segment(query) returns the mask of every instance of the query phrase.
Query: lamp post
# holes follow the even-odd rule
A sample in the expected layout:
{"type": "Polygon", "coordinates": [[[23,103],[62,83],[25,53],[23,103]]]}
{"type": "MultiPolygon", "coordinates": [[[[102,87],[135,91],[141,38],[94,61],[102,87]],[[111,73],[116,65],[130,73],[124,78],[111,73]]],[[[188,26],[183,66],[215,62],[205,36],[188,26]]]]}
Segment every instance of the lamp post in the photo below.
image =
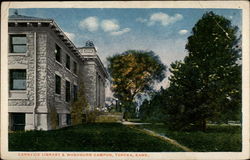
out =
{"type": "Polygon", "coordinates": [[[114,98],[115,102],[115,108],[116,106],[115,110],[118,111],[118,98],[114,98]]]}

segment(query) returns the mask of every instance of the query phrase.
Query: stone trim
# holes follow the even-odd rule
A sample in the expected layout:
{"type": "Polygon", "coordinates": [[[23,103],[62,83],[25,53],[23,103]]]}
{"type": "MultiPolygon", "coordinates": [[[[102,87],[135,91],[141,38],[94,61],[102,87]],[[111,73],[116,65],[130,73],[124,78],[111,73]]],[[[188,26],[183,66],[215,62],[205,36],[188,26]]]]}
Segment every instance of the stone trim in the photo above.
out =
{"type": "Polygon", "coordinates": [[[8,56],[27,56],[27,52],[23,53],[9,53],[8,56]]]}
{"type": "MultiPolygon", "coordinates": [[[[8,106],[8,112],[11,113],[33,113],[33,106],[8,106]]],[[[36,114],[43,113],[48,113],[48,111],[47,106],[38,106],[36,113],[36,114]]]]}
{"type": "Polygon", "coordinates": [[[67,77],[65,77],[65,81],[66,80],[71,83],[72,83],[70,79],[67,77]]]}
{"type": "Polygon", "coordinates": [[[36,114],[37,113],[48,113],[48,109],[47,106],[37,106],[36,114]]]}
{"type": "Polygon", "coordinates": [[[15,100],[28,99],[27,91],[25,90],[9,90],[9,99],[11,100],[15,100]]]}
{"type": "Polygon", "coordinates": [[[33,111],[33,106],[9,106],[8,108],[8,112],[11,113],[25,113],[23,112],[28,113],[32,113],[33,111]]]}
{"type": "Polygon", "coordinates": [[[57,61],[58,60],[55,60],[56,64],[61,65],[59,66],[63,67],[62,63],[57,61]]]}
{"type": "Polygon", "coordinates": [[[61,77],[62,79],[62,74],[57,71],[55,71],[55,74],[61,77]]]}
{"type": "Polygon", "coordinates": [[[8,69],[27,69],[28,67],[28,65],[26,64],[16,64],[14,65],[8,65],[8,69]]]}

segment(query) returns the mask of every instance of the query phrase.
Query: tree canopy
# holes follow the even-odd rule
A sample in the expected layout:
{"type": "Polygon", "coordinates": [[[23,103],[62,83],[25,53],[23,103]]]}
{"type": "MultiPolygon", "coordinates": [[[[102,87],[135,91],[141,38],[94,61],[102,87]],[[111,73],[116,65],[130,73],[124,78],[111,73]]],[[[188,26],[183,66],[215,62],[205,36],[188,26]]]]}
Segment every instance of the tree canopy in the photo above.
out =
{"type": "Polygon", "coordinates": [[[157,55],[152,51],[129,50],[119,54],[115,55],[107,58],[108,62],[108,70],[112,78],[111,80],[112,86],[112,91],[114,92],[114,96],[120,100],[123,104],[127,106],[131,105],[135,97],[140,93],[144,93],[152,89],[155,82],[161,82],[165,77],[166,66],[162,63],[157,55]]]}
{"type": "Polygon", "coordinates": [[[170,94],[169,100],[171,104],[167,108],[169,116],[170,115],[169,119],[174,127],[179,128],[192,124],[199,126],[205,131],[206,125],[206,121],[215,119],[224,115],[229,112],[236,114],[240,112],[241,104],[241,64],[240,60],[241,56],[241,51],[238,45],[240,40],[237,36],[237,27],[231,25],[231,23],[228,19],[210,12],[203,15],[203,16],[195,25],[192,30],[192,35],[188,39],[186,46],[188,53],[183,62],[179,61],[173,62],[170,69],[171,75],[169,79],[170,81],[170,86],[168,90],[170,94]]]}

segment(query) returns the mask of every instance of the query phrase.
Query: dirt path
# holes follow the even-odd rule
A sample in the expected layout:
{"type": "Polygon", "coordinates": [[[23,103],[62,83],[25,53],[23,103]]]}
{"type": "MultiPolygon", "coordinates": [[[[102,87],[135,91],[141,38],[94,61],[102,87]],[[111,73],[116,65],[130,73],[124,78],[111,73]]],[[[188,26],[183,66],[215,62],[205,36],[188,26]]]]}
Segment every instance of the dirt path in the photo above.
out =
{"type": "Polygon", "coordinates": [[[151,136],[152,136],[156,137],[160,139],[176,146],[182,149],[187,152],[191,152],[193,151],[189,148],[185,146],[178,143],[177,141],[167,137],[159,134],[151,130],[145,129],[146,128],[140,129],[137,127],[133,127],[133,125],[141,125],[146,123],[140,123],[126,122],[122,122],[123,125],[126,125],[131,128],[135,129],[151,136]]]}

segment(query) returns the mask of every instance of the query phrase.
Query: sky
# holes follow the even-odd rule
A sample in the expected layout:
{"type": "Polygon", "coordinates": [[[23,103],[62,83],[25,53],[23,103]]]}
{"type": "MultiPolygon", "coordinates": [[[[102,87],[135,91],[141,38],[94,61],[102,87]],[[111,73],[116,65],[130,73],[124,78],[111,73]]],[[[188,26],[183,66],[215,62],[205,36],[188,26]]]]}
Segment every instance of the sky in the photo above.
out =
{"type": "MultiPolygon", "coordinates": [[[[122,9],[116,8],[40,8],[31,8],[29,9],[17,9],[19,13],[17,14],[42,18],[50,18],[55,20],[55,21],[77,47],[84,47],[86,40],[92,40],[97,48],[98,54],[105,66],[107,66],[106,58],[117,53],[121,53],[129,49],[142,50],[152,50],[158,55],[163,63],[169,68],[172,61],[181,60],[187,55],[187,51],[185,49],[185,45],[187,42],[187,38],[192,34],[191,31],[196,22],[201,18],[204,13],[211,11],[217,14],[225,17],[230,20],[234,26],[238,26],[240,31],[242,27],[242,13],[241,9],[211,9],[173,8],[126,8],[122,9]]],[[[157,84],[156,89],[159,89],[162,85],[165,89],[168,84],[168,80],[166,77],[161,83],[157,84]]],[[[15,9],[10,9],[10,16],[14,13],[15,9]]],[[[165,76],[169,75],[168,70],[165,76]]]]}

